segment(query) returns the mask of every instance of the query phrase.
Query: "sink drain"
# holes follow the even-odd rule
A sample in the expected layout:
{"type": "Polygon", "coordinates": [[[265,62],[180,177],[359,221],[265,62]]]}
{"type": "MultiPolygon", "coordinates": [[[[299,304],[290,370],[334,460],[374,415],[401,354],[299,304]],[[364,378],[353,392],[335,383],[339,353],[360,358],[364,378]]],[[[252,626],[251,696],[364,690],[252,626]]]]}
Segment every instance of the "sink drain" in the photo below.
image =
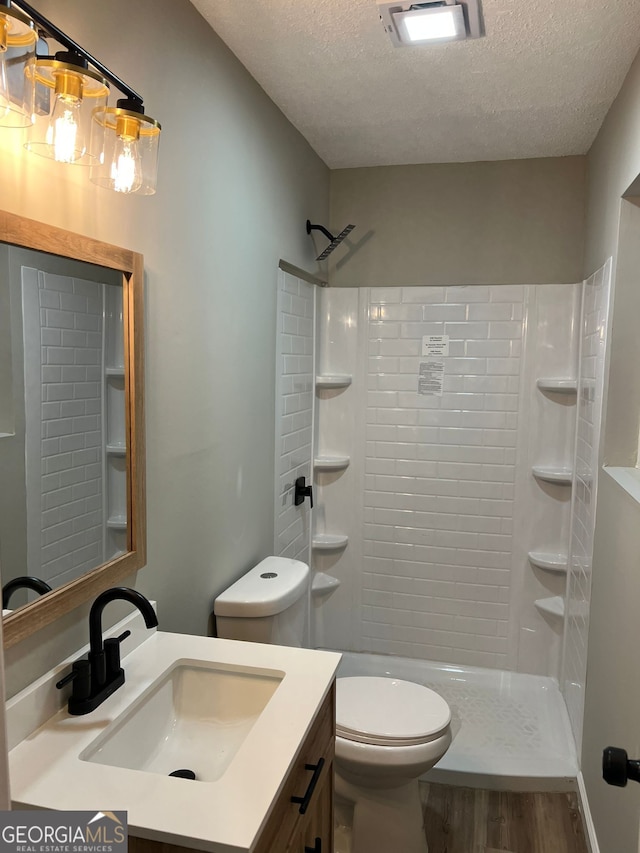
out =
{"type": "Polygon", "coordinates": [[[169,774],[170,777],[174,777],[193,780],[196,780],[196,775],[192,770],[188,769],[179,769],[174,771],[169,774]]]}

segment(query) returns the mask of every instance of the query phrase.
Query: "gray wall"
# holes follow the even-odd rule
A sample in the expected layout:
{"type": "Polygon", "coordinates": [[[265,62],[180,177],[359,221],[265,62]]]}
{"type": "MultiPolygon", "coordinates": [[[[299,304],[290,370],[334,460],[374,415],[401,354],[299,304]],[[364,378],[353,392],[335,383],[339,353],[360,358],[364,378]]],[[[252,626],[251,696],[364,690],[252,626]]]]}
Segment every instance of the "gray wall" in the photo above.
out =
{"type": "MultiPolygon", "coordinates": [[[[324,222],[328,216],[329,170],[186,0],[115,0],[105,5],[80,0],[41,0],[37,7],[145,96],[146,111],[163,123],[158,192],[151,198],[121,197],[93,186],[82,169],[63,167],[23,151],[18,135],[0,134],[0,179],[3,209],[143,252],[146,271],[146,346],[148,565],[133,582],[141,591],[158,600],[161,629],[204,634],[214,596],[273,547],[274,374],[276,273],[280,257],[314,271],[312,244],[303,228],[307,217],[324,222]]],[[[7,654],[8,695],[67,653],[87,641],[86,608],[81,609],[7,654]]]]}
{"type": "MultiPolygon", "coordinates": [[[[586,157],[555,158],[486,162],[382,167],[338,170],[331,173],[331,227],[338,232],[349,222],[356,225],[345,246],[337,248],[330,258],[330,284],[339,286],[564,283],[582,279],[586,157]]],[[[325,239],[318,236],[318,246],[324,249],[325,239]]]]}
{"type": "MultiPolygon", "coordinates": [[[[625,748],[634,759],[640,755],[640,680],[638,676],[638,614],[640,610],[640,506],[606,475],[601,476],[596,525],[582,765],[601,852],[636,853],[638,846],[638,816],[640,812],[640,786],[631,784],[624,790],[607,786],[601,779],[601,752],[608,744],[625,748]]],[[[601,266],[608,256],[616,255],[622,195],[640,172],[640,59],[636,59],[590,153],[585,276],[601,266]]],[[[605,431],[605,454],[611,464],[634,465],[639,423],[640,365],[640,337],[637,332],[640,315],[640,267],[630,270],[628,241],[624,243],[615,274],[609,391],[605,431]]],[[[637,245],[640,241],[640,219],[632,205],[625,201],[624,229],[630,232],[637,245]]]]}
{"type": "MultiPolygon", "coordinates": [[[[0,321],[1,357],[5,380],[0,402],[4,424],[0,429],[3,434],[0,438],[0,564],[3,568],[2,577],[3,584],[21,574],[27,574],[27,556],[25,443],[24,368],[22,333],[21,280],[11,275],[13,269],[12,258],[16,253],[5,244],[0,244],[0,321]],[[21,571],[17,572],[15,566],[21,566],[21,571]]],[[[11,602],[13,608],[26,601],[25,592],[16,592],[11,602]]]]}

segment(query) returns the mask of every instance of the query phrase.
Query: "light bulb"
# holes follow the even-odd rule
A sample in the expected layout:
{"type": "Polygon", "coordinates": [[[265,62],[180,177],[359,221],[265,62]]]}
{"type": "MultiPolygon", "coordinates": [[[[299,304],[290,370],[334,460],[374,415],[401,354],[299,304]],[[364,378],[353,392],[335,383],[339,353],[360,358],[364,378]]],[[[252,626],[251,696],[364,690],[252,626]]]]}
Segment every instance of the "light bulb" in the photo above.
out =
{"type": "Polygon", "coordinates": [[[81,74],[65,70],[54,74],[55,82],[55,97],[47,131],[46,142],[51,147],[55,161],[65,163],[72,163],[83,154],[78,145],[80,114],[83,96],[83,86],[81,74]]]}
{"type": "Polygon", "coordinates": [[[56,95],[54,108],[51,115],[46,137],[47,144],[51,146],[55,160],[64,163],[73,163],[79,156],[76,145],[78,134],[78,116],[80,108],[80,102],[70,100],[56,95]]]}
{"type": "Polygon", "coordinates": [[[111,177],[114,189],[119,192],[128,193],[135,192],[142,185],[142,175],[137,141],[124,140],[117,138],[111,166],[111,177]]]}
{"type": "Polygon", "coordinates": [[[110,172],[113,189],[118,192],[127,193],[135,192],[141,187],[143,178],[138,141],[140,130],[140,122],[136,119],[129,116],[119,116],[116,125],[116,139],[111,164],[110,172]]]}

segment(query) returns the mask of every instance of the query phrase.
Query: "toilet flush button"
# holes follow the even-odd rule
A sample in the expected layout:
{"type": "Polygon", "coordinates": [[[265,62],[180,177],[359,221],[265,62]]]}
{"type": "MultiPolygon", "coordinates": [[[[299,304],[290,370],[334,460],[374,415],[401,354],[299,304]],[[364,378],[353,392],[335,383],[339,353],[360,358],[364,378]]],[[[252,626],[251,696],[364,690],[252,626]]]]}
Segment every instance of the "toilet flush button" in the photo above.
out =
{"type": "Polygon", "coordinates": [[[272,579],[278,577],[277,573],[273,572],[265,572],[260,575],[261,578],[266,579],[272,579]]]}

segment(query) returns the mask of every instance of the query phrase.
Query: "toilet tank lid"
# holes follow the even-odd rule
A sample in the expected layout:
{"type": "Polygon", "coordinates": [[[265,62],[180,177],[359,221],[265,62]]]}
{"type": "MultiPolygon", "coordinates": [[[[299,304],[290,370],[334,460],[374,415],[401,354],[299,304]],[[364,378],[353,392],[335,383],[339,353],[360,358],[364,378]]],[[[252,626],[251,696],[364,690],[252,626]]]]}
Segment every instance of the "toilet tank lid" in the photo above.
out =
{"type": "Polygon", "coordinates": [[[263,560],[215,599],[214,612],[216,616],[243,618],[252,618],[273,616],[285,610],[297,601],[304,593],[308,584],[309,568],[307,564],[293,559],[270,556],[263,560]]]}

